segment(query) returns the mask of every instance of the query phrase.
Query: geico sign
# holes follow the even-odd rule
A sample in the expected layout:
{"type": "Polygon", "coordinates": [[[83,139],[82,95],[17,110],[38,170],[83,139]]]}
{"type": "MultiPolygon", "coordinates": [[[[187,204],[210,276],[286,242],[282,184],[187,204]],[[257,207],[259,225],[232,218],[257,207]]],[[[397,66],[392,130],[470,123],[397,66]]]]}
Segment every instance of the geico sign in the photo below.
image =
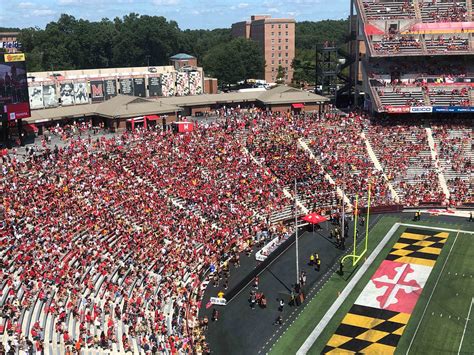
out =
{"type": "Polygon", "coordinates": [[[429,113],[433,112],[433,108],[431,107],[426,106],[422,106],[420,107],[411,107],[410,110],[411,113],[429,113]]]}

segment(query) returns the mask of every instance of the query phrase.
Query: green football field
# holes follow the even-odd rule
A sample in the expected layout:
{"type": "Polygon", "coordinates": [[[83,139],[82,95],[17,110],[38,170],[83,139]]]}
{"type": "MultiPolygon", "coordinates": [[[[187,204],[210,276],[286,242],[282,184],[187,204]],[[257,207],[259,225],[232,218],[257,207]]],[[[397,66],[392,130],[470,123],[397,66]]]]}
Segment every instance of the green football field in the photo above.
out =
{"type": "MultiPolygon", "coordinates": [[[[414,224],[427,227],[450,229],[449,234],[434,264],[413,311],[396,345],[396,353],[405,354],[440,354],[453,353],[470,354],[474,353],[474,327],[469,319],[474,316],[471,310],[474,292],[474,235],[456,231],[461,230],[470,231],[474,230],[474,224],[464,223],[455,224],[433,218],[426,218],[421,222],[412,222],[407,214],[407,219],[391,217],[383,217],[370,232],[367,255],[371,254],[374,249],[382,240],[395,223],[402,223],[387,243],[318,336],[308,352],[312,354],[318,354],[322,352],[348,312],[376,270],[408,227],[402,224],[414,224]]],[[[304,310],[277,341],[271,349],[271,354],[281,354],[296,353],[361,266],[353,268],[346,265],[344,275],[334,274],[318,293],[303,306],[304,310]]],[[[434,234],[440,232],[426,229],[427,233],[434,234]]],[[[336,348],[335,352],[344,352],[336,348]]]]}

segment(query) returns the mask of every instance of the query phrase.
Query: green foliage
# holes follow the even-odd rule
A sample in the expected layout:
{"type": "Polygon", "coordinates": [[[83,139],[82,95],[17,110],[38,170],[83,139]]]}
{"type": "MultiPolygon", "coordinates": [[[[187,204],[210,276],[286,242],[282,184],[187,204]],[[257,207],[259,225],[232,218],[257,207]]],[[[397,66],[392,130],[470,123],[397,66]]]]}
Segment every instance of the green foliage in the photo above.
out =
{"type": "Polygon", "coordinates": [[[210,49],[203,59],[203,65],[205,72],[212,76],[217,77],[222,84],[229,84],[250,78],[260,78],[263,76],[264,60],[261,48],[254,42],[243,38],[239,38],[223,43],[219,44],[210,49]]]}
{"type": "Polygon", "coordinates": [[[312,22],[306,21],[297,23],[295,32],[296,40],[296,54],[292,66],[294,70],[294,75],[293,82],[298,83],[303,82],[314,83],[315,76],[316,56],[316,44],[332,43],[340,47],[345,41],[349,25],[348,20],[322,20],[324,21],[312,22]]]}
{"type": "MultiPolygon", "coordinates": [[[[150,65],[168,65],[170,56],[182,52],[195,56],[207,74],[217,77],[221,83],[233,83],[243,79],[263,77],[264,60],[260,49],[256,43],[243,39],[232,39],[230,29],[198,30],[180,30],[177,23],[160,16],[140,15],[132,13],[121,18],[109,19],[93,22],[64,14],[56,21],[50,22],[44,29],[36,28],[25,28],[20,31],[19,40],[22,44],[27,55],[29,71],[81,69],[115,67],[146,66],[149,60],[150,65]]],[[[318,22],[301,22],[296,24],[296,58],[292,64],[295,71],[295,82],[310,82],[314,80],[315,44],[327,41],[343,43],[348,25],[347,20],[327,20],[318,22]]]]}

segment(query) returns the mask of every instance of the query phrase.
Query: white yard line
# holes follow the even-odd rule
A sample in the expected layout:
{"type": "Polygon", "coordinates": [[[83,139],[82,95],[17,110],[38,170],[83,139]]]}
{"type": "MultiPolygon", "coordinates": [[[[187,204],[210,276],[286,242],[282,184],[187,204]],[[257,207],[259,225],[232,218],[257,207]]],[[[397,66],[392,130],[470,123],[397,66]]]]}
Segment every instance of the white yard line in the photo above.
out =
{"type": "Polygon", "coordinates": [[[313,345],[334,315],[349,295],[373,262],[375,259],[398,229],[401,224],[396,222],[382,240],[377,246],[367,259],[336,300],[328,310],[321,320],[308,337],[299,349],[296,354],[301,355],[306,354],[313,345]]]}
{"type": "MultiPolygon", "coordinates": [[[[395,223],[383,239],[377,246],[361,267],[323,317],[299,349],[296,354],[301,355],[306,354],[313,345],[334,315],[338,310],[372,263],[391,238],[397,229],[402,226],[411,227],[415,227],[421,229],[436,230],[452,232],[457,232],[456,238],[450,250],[446,262],[447,261],[459,234],[460,233],[474,235],[474,232],[470,231],[458,230],[445,228],[424,226],[415,224],[395,223]]],[[[445,268],[446,261],[441,271],[440,276],[445,268]]],[[[439,280],[439,276],[435,285],[435,289],[439,280]]],[[[423,316],[426,311],[426,307],[423,316]]],[[[407,354],[410,349],[409,347],[407,354]]]]}
{"type": "Polygon", "coordinates": [[[458,355],[460,354],[463,342],[463,341],[465,334],[467,328],[468,322],[470,319],[470,315],[473,303],[474,303],[474,296],[471,300],[471,301],[465,325],[461,340],[458,351],[458,355]]]}
{"type": "MultiPolygon", "coordinates": [[[[446,258],[442,268],[439,274],[435,284],[432,290],[424,309],[421,317],[418,323],[407,350],[406,354],[408,355],[410,351],[419,328],[424,317],[431,300],[434,293],[441,277],[446,266],[452,251],[456,243],[457,239],[459,235],[459,230],[452,245],[446,258]]],[[[436,228],[431,228],[434,229],[438,229],[436,228]]]]}

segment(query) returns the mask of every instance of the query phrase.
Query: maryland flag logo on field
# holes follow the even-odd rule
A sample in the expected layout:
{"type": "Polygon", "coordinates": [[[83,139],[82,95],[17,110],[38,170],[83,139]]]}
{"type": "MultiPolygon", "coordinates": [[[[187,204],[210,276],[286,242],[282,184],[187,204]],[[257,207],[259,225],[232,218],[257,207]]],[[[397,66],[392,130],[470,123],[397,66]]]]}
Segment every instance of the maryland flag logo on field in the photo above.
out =
{"type": "Polygon", "coordinates": [[[387,354],[393,354],[395,350],[439,255],[450,233],[427,230],[408,228],[402,234],[363,290],[325,347],[323,353],[337,354],[352,353],[387,354]]]}

